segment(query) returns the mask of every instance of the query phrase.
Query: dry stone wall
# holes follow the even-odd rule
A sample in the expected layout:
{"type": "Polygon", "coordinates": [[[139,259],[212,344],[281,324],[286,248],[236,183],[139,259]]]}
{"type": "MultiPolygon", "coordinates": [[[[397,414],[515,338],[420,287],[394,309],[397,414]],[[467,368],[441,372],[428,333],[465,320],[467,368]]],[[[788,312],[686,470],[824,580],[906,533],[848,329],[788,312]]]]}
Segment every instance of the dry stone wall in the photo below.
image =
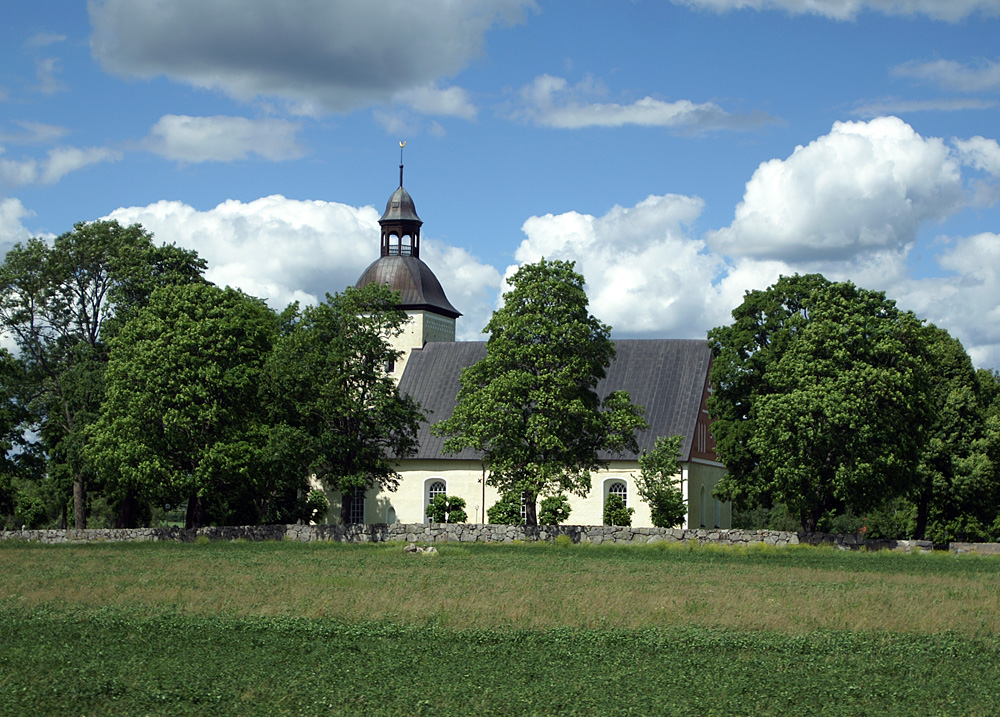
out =
{"type": "Polygon", "coordinates": [[[931,550],[934,546],[928,541],[882,541],[866,540],[860,535],[813,534],[760,530],[634,528],[611,526],[547,526],[533,527],[467,523],[457,524],[277,525],[259,526],[215,526],[196,529],[164,528],[62,530],[28,530],[0,532],[0,539],[34,541],[45,543],[138,542],[193,542],[200,537],[215,541],[245,540],[249,541],[286,540],[305,542],[329,541],[354,543],[405,542],[409,543],[478,542],[507,543],[515,542],[553,541],[560,536],[567,536],[573,543],[594,544],[650,544],[662,542],[747,546],[754,544],[781,546],[804,544],[827,544],[846,550],[866,549],[871,550],[931,550]]]}

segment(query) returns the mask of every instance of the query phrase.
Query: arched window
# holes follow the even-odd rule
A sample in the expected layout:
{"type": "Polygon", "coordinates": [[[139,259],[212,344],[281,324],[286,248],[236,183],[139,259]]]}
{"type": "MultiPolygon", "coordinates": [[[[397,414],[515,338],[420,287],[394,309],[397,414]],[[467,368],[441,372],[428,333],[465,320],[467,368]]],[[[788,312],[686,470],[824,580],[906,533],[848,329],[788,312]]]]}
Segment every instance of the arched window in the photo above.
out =
{"type": "Polygon", "coordinates": [[[718,528],[720,527],[721,509],[721,503],[718,499],[713,496],[714,527],[718,528]]]}
{"type": "Polygon", "coordinates": [[[706,490],[703,484],[700,489],[699,512],[700,527],[705,528],[707,523],[706,516],[707,511],[706,490]]]}
{"type": "Polygon", "coordinates": [[[431,479],[427,482],[425,512],[425,522],[430,522],[430,518],[427,509],[433,501],[439,495],[446,495],[447,488],[445,480],[440,479],[431,479]]]}
{"type": "Polygon", "coordinates": [[[627,491],[627,485],[622,482],[614,482],[609,485],[608,490],[608,496],[618,496],[626,507],[628,506],[627,491]]]}

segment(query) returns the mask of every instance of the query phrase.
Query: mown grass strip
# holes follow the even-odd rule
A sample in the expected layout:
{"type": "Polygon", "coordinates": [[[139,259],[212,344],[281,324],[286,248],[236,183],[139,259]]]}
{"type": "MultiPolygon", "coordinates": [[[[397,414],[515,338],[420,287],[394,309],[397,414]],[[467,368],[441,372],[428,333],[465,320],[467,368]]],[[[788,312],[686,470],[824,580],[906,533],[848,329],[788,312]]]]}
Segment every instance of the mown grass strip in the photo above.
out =
{"type": "Polygon", "coordinates": [[[820,632],[802,635],[681,627],[634,630],[518,629],[501,628],[456,630],[440,626],[273,617],[234,618],[165,614],[150,617],[124,608],[77,613],[45,607],[27,612],[3,606],[0,611],[4,647],[0,654],[0,714],[162,714],[166,715],[325,714],[389,715],[495,713],[546,714],[856,715],[993,714],[1000,701],[1000,642],[996,637],[820,632]]]}

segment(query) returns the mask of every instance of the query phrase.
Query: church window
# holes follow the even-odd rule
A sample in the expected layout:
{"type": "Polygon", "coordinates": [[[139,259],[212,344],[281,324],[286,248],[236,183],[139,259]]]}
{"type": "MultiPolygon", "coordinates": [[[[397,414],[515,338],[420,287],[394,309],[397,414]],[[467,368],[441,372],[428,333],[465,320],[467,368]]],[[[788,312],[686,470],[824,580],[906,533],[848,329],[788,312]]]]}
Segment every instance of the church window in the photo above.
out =
{"type": "Polygon", "coordinates": [[[608,496],[616,496],[620,498],[625,506],[628,507],[627,492],[627,485],[623,482],[612,482],[608,488],[608,496]]]}
{"type": "MultiPolygon", "coordinates": [[[[428,485],[426,505],[429,506],[438,495],[446,495],[447,487],[445,481],[439,479],[431,481],[428,485]]],[[[425,509],[425,522],[429,522],[429,517],[425,509]]]]}
{"type": "Polygon", "coordinates": [[[364,524],[364,515],[365,493],[361,492],[355,495],[345,493],[343,499],[348,502],[348,523],[353,524],[364,524]]]}

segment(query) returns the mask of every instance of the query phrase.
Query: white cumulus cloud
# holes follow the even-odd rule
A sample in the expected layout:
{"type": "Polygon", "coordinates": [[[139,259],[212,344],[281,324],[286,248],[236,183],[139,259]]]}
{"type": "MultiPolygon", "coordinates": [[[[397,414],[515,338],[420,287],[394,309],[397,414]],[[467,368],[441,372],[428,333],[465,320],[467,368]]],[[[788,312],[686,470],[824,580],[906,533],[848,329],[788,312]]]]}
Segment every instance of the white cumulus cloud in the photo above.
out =
{"type": "Polygon", "coordinates": [[[923,222],[941,220],[964,205],[964,195],[959,164],[941,138],[923,138],[899,118],[885,117],[866,122],[837,122],[829,134],[797,148],[789,157],[762,163],[747,183],[743,201],[737,207],[732,225],[707,235],[713,249],[727,255],[795,261],[848,260],[904,251],[915,239],[918,226],[923,222]]]}
{"type": "MultiPolygon", "coordinates": [[[[119,208],[108,217],[125,224],[138,222],[154,234],[157,242],[173,243],[196,251],[209,263],[207,278],[217,284],[235,286],[252,295],[267,299],[271,307],[279,310],[294,300],[308,305],[354,284],[369,264],[379,257],[379,213],[371,206],[357,208],[336,202],[292,200],[276,194],[246,203],[230,200],[203,212],[181,202],[163,201],[143,207],[119,208]]],[[[466,316],[458,323],[464,338],[475,338],[487,319],[500,279],[497,269],[483,264],[463,250],[422,238],[422,257],[437,275],[453,305],[466,316]]]]}
{"type": "Polygon", "coordinates": [[[729,307],[722,306],[713,284],[723,265],[721,258],[708,252],[703,242],[687,236],[685,228],[700,215],[704,203],[698,198],[676,195],[651,196],[631,207],[615,206],[600,218],[576,212],[530,217],[522,227],[526,237],[514,255],[521,265],[543,258],[576,261],[578,270],[586,279],[591,313],[612,326],[618,336],[640,335],[686,337],[703,337],[707,329],[724,319],[729,307]]]}
{"type": "Polygon", "coordinates": [[[169,159],[193,163],[212,161],[226,162],[244,159],[253,154],[269,160],[277,161],[298,158],[305,152],[296,139],[300,124],[277,119],[264,119],[254,120],[242,117],[227,116],[196,117],[180,115],[164,115],[152,128],[144,143],[146,149],[169,159]]]}
{"type": "Polygon", "coordinates": [[[1000,177],[1000,143],[993,139],[988,139],[981,136],[976,136],[968,140],[961,140],[957,139],[953,142],[963,163],[984,171],[996,176],[1000,177]]]}
{"type": "Polygon", "coordinates": [[[24,242],[30,237],[30,233],[21,221],[33,214],[24,207],[20,200],[12,197],[1,197],[0,202],[0,255],[4,255],[9,247],[18,242],[24,242]]]}

